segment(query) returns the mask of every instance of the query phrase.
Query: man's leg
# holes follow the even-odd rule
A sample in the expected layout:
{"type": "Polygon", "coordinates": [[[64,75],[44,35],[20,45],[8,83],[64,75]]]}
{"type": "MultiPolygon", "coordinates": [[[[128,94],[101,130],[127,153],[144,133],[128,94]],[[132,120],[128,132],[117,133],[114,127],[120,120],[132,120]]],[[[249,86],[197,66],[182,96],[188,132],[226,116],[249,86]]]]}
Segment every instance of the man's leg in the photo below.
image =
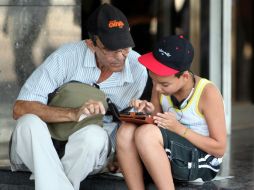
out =
{"type": "Polygon", "coordinates": [[[33,173],[35,180],[35,190],[55,190],[59,189],[64,190],[73,190],[73,187],[68,179],[65,174],[62,165],[55,149],[52,142],[50,134],[46,125],[40,118],[35,115],[31,114],[27,114],[18,119],[16,128],[13,134],[12,140],[11,153],[11,158],[12,162],[17,163],[23,162],[29,169],[33,173]]]}
{"type": "Polygon", "coordinates": [[[127,182],[128,189],[132,190],[144,190],[143,168],[142,167],[141,161],[135,146],[134,137],[135,130],[137,129],[137,126],[127,123],[125,124],[124,124],[118,129],[116,141],[117,145],[116,149],[117,153],[117,157],[120,165],[121,170],[125,178],[126,184],[127,182]]]}
{"type": "Polygon", "coordinates": [[[99,172],[106,164],[107,158],[109,151],[109,138],[105,130],[101,127],[97,125],[89,125],[72,134],[69,138],[65,148],[65,154],[61,160],[66,174],[73,185],[75,190],[79,190],[80,182],[84,179],[90,174],[99,172]]]}
{"type": "Polygon", "coordinates": [[[165,151],[163,147],[163,138],[160,131],[158,127],[153,125],[144,125],[140,127],[135,131],[135,143],[139,154],[145,166],[153,180],[155,184],[159,190],[173,190],[174,188],[173,180],[172,176],[170,163],[165,151]]]}

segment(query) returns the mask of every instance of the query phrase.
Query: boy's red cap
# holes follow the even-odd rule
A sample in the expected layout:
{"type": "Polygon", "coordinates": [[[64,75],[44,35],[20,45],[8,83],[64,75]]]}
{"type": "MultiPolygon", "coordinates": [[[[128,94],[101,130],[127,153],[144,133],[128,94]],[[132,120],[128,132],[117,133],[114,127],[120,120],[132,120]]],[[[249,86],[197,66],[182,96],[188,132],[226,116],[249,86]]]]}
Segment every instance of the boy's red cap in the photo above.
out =
{"type": "Polygon", "coordinates": [[[153,52],[148,53],[143,55],[138,58],[139,62],[152,72],[160,76],[168,76],[173,75],[179,72],[189,70],[193,59],[194,54],[194,50],[192,46],[189,41],[183,38],[183,36],[170,36],[164,38],[157,43],[153,52]]]}

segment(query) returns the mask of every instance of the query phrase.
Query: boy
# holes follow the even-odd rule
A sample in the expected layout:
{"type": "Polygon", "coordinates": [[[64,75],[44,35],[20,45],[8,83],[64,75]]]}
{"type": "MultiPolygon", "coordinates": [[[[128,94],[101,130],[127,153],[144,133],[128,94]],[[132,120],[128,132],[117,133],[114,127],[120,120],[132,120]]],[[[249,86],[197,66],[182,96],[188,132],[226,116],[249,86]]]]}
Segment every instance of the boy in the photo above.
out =
{"type": "Polygon", "coordinates": [[[173,178],[185,181],[194,180],[201,177],[204,181],[211,180],[218,173],[226,145],[226,129],[224,109],[222,96],[217,88],[208,80],[195,75],[190,70],[191,63],[193,59],[194,53],[192,45],[182,36],[170,36],[163,39],[157,43],[155,49],[151,52],[143,55],[139,58],[139,62],[147,68],[153,81],[153,89],[151,102],[139,100],[132,100],[131,105],[138,110],[153,115],[155,124],[146,124],[138,127],[130,123],[123,123],[119,129],[117,135],[117,154],[119,163],[129,189],[144,189],[142,162],[159,190],[163,190],[174,189],[173,178]]]}

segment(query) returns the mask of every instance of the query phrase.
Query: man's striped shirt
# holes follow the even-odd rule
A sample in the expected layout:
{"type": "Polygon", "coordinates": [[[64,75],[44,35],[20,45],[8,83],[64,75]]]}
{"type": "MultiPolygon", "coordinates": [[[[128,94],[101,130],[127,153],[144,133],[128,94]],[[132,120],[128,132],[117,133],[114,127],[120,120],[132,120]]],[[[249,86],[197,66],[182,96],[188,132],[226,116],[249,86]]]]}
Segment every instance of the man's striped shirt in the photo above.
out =
{"type": "MultiPolygon", "coordinates": [[[[94,53],[89,49],[84,41],[82,41],[64,45],[49,56],[31,75],[23,86],[17,99],[19,100],[34,101],[38,101],[44,104],[47,104],[48,98],[48,94],[52,92],[59,87],[64,84],[71,81],[77,81],[88,84],[94,84],[99,78],[101,72],[99,68],[97,67],[94,53]]],[[[98,84],[100,88],[117,106],[119,110],[127,107],[131,99],[136,99],[140,97],[143,91],[147,81],[147,72],[145,67],[138,63],[137,59],[140,55],[138,53],[132,50],[129,54],[125,62],[125,66],[123,71],[114,73],[106,80],[98,84]]]]}

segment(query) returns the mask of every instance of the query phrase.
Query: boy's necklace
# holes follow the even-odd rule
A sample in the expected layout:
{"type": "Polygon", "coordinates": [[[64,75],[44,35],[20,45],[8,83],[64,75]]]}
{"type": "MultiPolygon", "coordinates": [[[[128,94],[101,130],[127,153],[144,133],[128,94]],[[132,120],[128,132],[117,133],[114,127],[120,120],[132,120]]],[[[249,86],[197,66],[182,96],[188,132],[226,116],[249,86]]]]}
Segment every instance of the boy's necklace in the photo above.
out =
{"type": "Polygon", "coordinates": [[[196,81],[194,74],[191,72],[190,72],[192,76],[193,86],[190,92],[187,97],[188,98],[186,98],[179,102],[174,96],[171,96],[171,99],[173,103],[173,105],[179,109],[182,109],[187,106],[188,103],[193,94],[195,89],[196,81]]]}

